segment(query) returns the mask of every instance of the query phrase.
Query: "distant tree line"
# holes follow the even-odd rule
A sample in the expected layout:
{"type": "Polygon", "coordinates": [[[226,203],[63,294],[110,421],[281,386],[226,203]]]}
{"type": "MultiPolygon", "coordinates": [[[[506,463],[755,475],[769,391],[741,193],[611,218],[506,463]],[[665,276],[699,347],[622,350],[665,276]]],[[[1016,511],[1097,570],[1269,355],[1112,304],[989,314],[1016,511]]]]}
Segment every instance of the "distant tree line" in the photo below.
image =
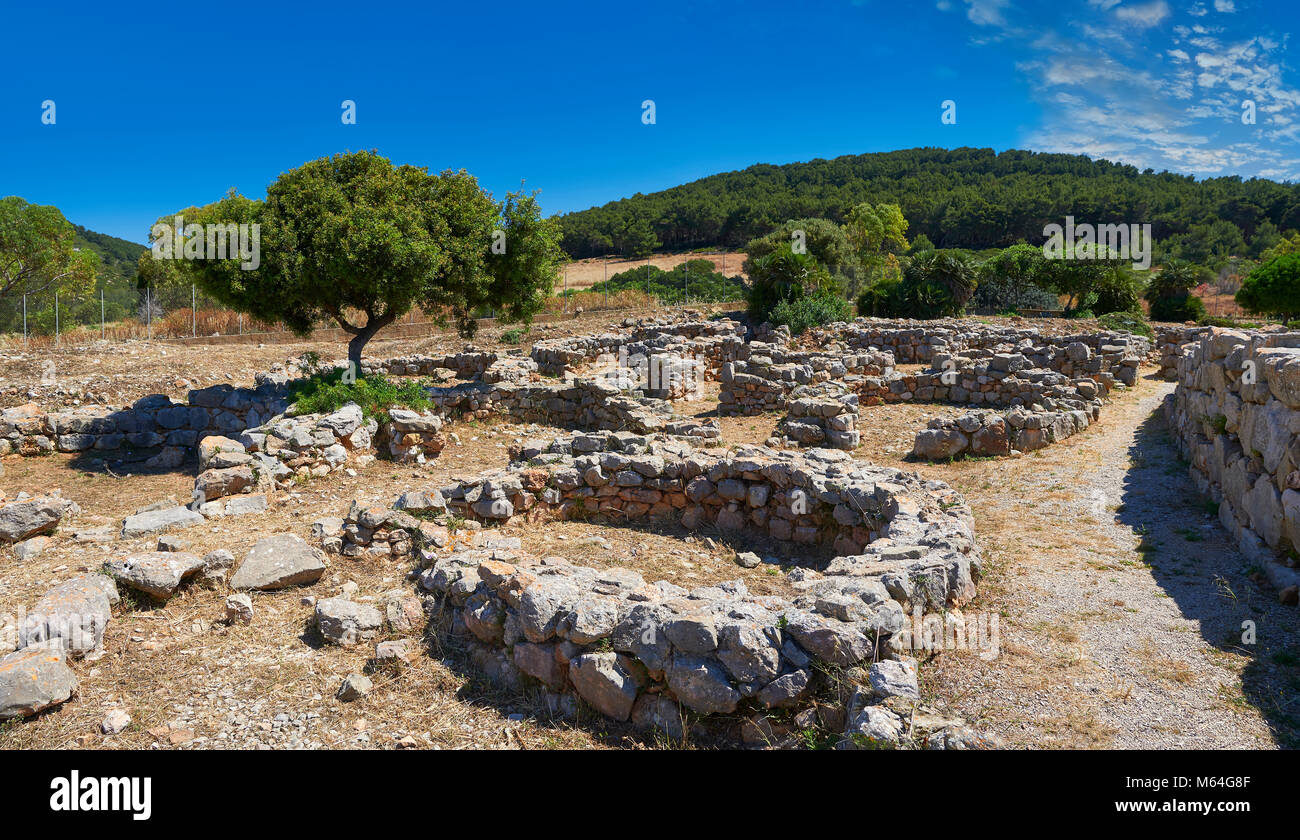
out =
{"type": "Polygon", "coordinates": [[[656,193],[642,194],[559,217],[565,251],[576,259],[614,253],[641,257],[657,249],[676,251],[705,246],[736,247],[772,231],[787,220],[814,217],[838,224],[849,221],[852,210],[862,205],[897,205],[914,239],[923,237],[936,247],[982,250],[1043,241],[1042,226],[1068,215],[1093,223],[1150,223],[1158,245],[1156,260],[1179,259],[1216,268],[1231,255],[1256,258],[1282,240],[1284,232],[1300,229],[1300,185],[1232,176],[1198,181],[1191,176],[1145,170],[1079,155],[1048,154],[1014,150],[921,148],[780,165],[759,164],[740,171],[719,174],[656,193]]]}

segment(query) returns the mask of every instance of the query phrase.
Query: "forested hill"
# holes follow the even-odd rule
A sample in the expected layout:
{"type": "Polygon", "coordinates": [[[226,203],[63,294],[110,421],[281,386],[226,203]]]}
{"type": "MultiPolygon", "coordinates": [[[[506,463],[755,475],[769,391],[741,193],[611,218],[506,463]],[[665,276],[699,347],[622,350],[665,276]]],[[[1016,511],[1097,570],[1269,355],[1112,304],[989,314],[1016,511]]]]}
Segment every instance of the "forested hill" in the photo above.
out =
{"type": "Polygon", "coordinates": [[[900,204],[909,224],[909,239],[924,233],[937,247],[1001,248],[1021,240],[1041,243],[1043,225],[1070,214],[1083,223],[1149,223],[1166,250],[1195,260],[1260,251],[1276,238],[1278,230],[1300,229],[1300,185],[1234,177],[1201,180],[1168,172],[1160,173],[1078,155],[1050,154],[1016,150],[918,148],[780,165],[759,164],[740,171],[719,174],[656,193],[635,196],[559,217],[565,233],[564,248],[573,257],[642,252],[649,246],[674,250],[712,246],[738,247],[789,219],[822,216],[839,222],[849,208],[864,201],[900,204]]]}
{"type": "Polygon", "coordinates": [[[124,283],[133,284],[137,273],[137,262],[139,255],[147,250],[145,246],[119,238],[89,230],[79,225],[75,225],[77,247],[88,248],[97,253],[101,261],[99,272],[100,279],[107,282],[110,287],[124,283]]]}

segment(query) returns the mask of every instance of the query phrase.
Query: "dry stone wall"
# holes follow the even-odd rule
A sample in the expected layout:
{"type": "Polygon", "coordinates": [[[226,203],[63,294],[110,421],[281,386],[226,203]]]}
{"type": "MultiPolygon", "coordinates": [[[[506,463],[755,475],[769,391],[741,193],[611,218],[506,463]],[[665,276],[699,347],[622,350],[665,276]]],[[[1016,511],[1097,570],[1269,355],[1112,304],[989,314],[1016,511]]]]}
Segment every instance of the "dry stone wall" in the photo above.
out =
{"type": "Polygon", "coordinates": [[[1300,557],[1300,413],[1300,333],[1269,333],[1237,331],[1211,327],[1191,333],[1193,340],[1182,344],[1176,368],[1177,387],[1165,400],[1165,412],[1177,443],[1190,462],[1190,472],[1199,489],[1219,504],[1219,518],[1248,557],[1260,562],[1272,582],[1282,590],[1300,585],[1300,573],[1294,569],[1300,557]]]}
{"type": "MultiPolygon", "coordinates": [[[[608,717],[679,733],[684,718],[795,708],[820,686],[828,669],[868,668],[908,676],[906,662],[870,663],[894,656],[909,612],[957,611],[974,596],[980,565],[969,508],[952,488],[899,470],[864,464],[832,449],[789,452],[753,447],[732,451],[703,449],[679,437],[595,431],[517,446],[507,467],[447,486],[406,492],[389,509],[353,505],[344,517],[318,523],[324,549],[350,556],[411,556],[421,568],[418,586],[438,598],[439,631],[465,641],[478,668],[506,684],[538,683],[561,705],[574,694],[608,717]],[[797,568],[790,574],[794,597],[753,596],[740,580],[690,590],[623,568],[595,569],[523,553],[518,541],[492,537],[467,545],[429,520],[449,511],[487,522],[507,522],[516,517],[595,516],[615,520],[677,515],[689,529],[710,522],[735,532],[761,530],[783,541],[832,544],[841,553],[821,569],[797,568]]],[[[879,737],[878,722],[902,736],[904,719],[884,704],[890,691],[845,697],[841,720],[847,745],[863,734],[879,737]]],[[[968,745],[966,732],[953,745],[968,745]]]]}

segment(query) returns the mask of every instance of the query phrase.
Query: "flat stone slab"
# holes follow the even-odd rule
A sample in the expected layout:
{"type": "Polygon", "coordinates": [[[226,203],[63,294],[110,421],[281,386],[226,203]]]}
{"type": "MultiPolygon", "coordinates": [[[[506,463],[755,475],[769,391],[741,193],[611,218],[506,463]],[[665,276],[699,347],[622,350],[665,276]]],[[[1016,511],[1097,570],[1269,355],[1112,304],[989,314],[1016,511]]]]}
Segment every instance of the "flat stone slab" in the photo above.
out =
{"type": "Polygon", "coordinates": [[[317,582],[325,571],[324,553],[293,534],[285,533],[263,538],[255,544],[231,579],[231,588],[238,589],[268,590],[317,582]]]}
{"type": "Polygon", "coordinates": [[[68,666],[64,651],[36,646],[18,651],[0,659],[0,720],[30,716],[69,700],[78,689],[77,677],[68,666]]]}
{"type": "Polygon", "coordinates": [[[201,524],[205,521],[202,515],[184,506],[141,512],[125,518],[121,533],[122,538],[131,538],[201,524]]]}
{"type": "Polygon", "coordinates": [[[64,513],[66,501],[53,497],[41,496],[23,500],[11,502],[0,507],[0,542],[16,542],[41,534],[51,533],[56,528],[64,513]]]}
{"type": "Polygon", "coordinates": [[[120,600],[114,581],[105,575],[91,574],[69,580],[50,589],[24,617],[19,630],[18,645],[20,649],[38,645],[51,645],[62,648],[72,655],[85,655],[100,649],[105,628],[111,617],[111,607],[120,600]]]}
{"type": "Polygon", "coordinates": [[[265,512],[268,508],[268,501],[265,494],[252,494],[250,495],[239,495],[228,498],[225,503],[225,516],[238,516],[248,514],[265,512]]]}
{"type": "Polygon", "coordinates": [[[154,551],[131,555],[107,563],[110,574],[119,581],[139,591],[161,600],[166,600],[173,596],[183,581],[194,575],[203,568],[204,562],[202,558],[187,552],[154,551]]]}

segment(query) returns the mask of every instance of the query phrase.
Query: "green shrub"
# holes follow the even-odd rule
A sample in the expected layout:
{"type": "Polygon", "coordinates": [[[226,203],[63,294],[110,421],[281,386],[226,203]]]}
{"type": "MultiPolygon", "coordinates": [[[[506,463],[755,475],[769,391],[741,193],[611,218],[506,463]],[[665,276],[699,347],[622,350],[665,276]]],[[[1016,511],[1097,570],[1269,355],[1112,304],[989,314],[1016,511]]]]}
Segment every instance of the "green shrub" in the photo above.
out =
{"type": "Polygon", "coordinates": [[[358,376],[353,383],[341,382],[344,371],[337,369],[326,373],[294,380],[289,383],[289,394],[298,414],[334,412],[350,402],[356,403],[367,418],[373,418],[382,423],[388,420],[387,409],[396,406],[416,410],[431,408],[433,404],[422,381],[413,380],[394,382],[380,376],[358,376]]]}
{"type": "Polygon", "coordinates": [[[776,326],[787,325],[795,336],[814,326],[820,326],[839,321],[850,321],[854,316],[852,303],[833,292],[823,291],[798,298],[793,301],[783,300],[777,303],[770,313],[770,321],[776,326]]]}
{"type": "Polygon", "coordinates": [[[977,286],[977,278],[971,257],[963,251],[947,249],[923,252],[912,260],[904,270],[900,280],[881,280],[866,288],[857,298],[860,313],[878,316],[928,319],[961,315],[977,286]]]}
{"type": "Polygon", "coordinates": [[[1149,316],[1151,320],[1173,322],[1198,321],[1205,316],[1206,312],[1202,299],[1188,292],[1155,298],[1151,301],[1149,316]]]}
{"type": "Polygon", "coordinates": [[[1132,334],[1154,337],[1153,330],[1140,313],[1128,312],[1113,312],[1101,316],[1097,319],[1100,326],[1104,329],[1114,331],[1128,332],[1132,334]]]}
{"type": "Polygon", "coordinates": [[[808,252],[795,252],[789,243],[785,243],[769,254],[750,261],[750,287],[746,295],[748,319],[755,324],[772,320],[772,314],[779,303],[793,301],[806,296],[813,296],[823,293],[837,293],[841,290],[828,271],[808,252]]]}
{"type": "Polygon", "coordinates": [[[521,328],[513,328],[503,333],[500,339],[502,343],[513,345],[519,345],[526,330],[521,328]]]}
{"type": "Polygon", "coordinates": [[[713,262],[707,259],[694,259],[678,265],[668,272],[651,265],[633,268],[613,275],[609,280],[596,283],[589,290],[594,293],[616,293],[627,290],[639,291],[656,298],[666,305],[677,305],[688,301],[693,303],[726,302],[743,299],[747,293],[744,282],[740,276],[727,277],[717,270],[713,262]]]}

